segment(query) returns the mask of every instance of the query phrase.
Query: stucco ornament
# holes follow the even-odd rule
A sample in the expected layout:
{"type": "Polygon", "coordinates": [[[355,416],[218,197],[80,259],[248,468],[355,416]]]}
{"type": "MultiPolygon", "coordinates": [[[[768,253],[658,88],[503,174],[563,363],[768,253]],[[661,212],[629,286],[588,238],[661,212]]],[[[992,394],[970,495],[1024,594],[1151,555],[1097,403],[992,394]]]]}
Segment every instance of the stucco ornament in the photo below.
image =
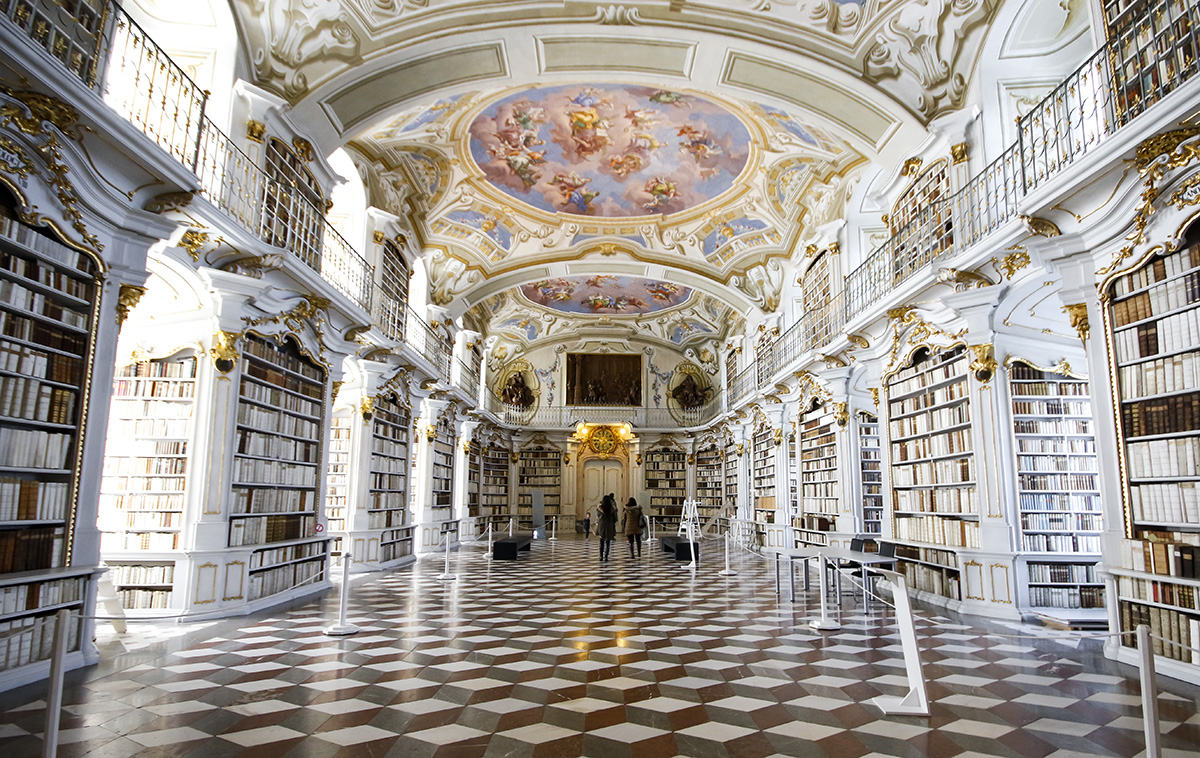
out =
{"type": "Polygon", "coordinates": [[[261,38],[253,41],[252,61],[260,81],[281,80],[285,93],[290,96],[300,95],[308,88],[307,78],[299,69],[312,60],[322,57],[351,58],[358,54],[359,40],[349,23],[350,17],[341,4],[319,0],[250,0],[248,6],[252,12],[249,17],[257,20],[261,38]]]}
{"type": "Polygon", "coordinates": [[[449,305],[457,297],[480,281],[482,274],[478,271],[470,271],[463,262],[440,251],[433,251],[429,258],[429,277],[431,298],[434,304],[440,306],[449,305]]]}
{"type": "Polygon", "coordinates": [[[731,281],[734,285],[756,303],[764,311],[768,313],[774,312],[778,307],[784,278],[782,265],[778,260],[774,259],[747,270],[744,275],[733,277],[731,281]]]}
{"type": "Polygon", "coordinates": [[[995,4],[994,0],[926,0],[905,5],[880,29],[864,63],[864,74],[894,95],[921,116],[932,118],[961,104],[979,35],[971,34],[987,20],[995,4]]]}

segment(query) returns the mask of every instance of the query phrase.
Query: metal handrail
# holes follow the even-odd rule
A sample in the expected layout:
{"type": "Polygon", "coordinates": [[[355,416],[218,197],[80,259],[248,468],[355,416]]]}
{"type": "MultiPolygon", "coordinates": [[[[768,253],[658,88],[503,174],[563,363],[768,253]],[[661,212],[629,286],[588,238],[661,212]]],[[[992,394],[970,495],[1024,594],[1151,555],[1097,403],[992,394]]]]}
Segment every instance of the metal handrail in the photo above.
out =
{"type": "Polygon", "coordinates": [[[487,410],[506,422],[514,425],[541,428],[571,428],[582,422],[616,424],[626,423],[639,428],[684,428],[702,426],[717,417],[723,409],[720,397],[713,397],[703,405],[688,409],[667,407],[584,404],[542,407],[536,405],[525,407],[506,403],[492,392],[488,392],[486,398],[487,410]]]}
{"type": "Polygon", "coordinates": [[[410,307],[406,305],[405,310],[407,314],[405,332],[405,342],[437,369],[440,377],[445,383],[450,384],[451,353],[447,342],[436,333],[433,328],[410,307]]]}

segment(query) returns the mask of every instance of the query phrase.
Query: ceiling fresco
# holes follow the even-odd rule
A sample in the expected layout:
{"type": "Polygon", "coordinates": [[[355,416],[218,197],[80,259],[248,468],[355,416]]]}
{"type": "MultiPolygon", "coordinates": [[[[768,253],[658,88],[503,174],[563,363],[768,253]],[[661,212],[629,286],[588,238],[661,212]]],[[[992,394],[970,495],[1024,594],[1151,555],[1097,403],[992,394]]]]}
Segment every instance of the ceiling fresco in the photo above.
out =
{"type": "Polygon", "coordinates": [[[523,295],[535,304],[569,314],[639,315],[671,308],[686,302],[693,292],[690,288],[668,282],[645,279],[633,276],[595,275],[591,276],[572,276],[547,279],[524,285],[520,289],[523,295]]]}
{"type": "Polygon", "coordinates": [[[745,124],[729,110],[697,95],[632,85],[584,85],[571,84],[518,91],[486,107],[469,125],[470,154],[491,184],[510,197],[549,212],[608,218],[666,215],[694,208],[728,191],[746,167],[750,156],[750,134],[745,124]]]}

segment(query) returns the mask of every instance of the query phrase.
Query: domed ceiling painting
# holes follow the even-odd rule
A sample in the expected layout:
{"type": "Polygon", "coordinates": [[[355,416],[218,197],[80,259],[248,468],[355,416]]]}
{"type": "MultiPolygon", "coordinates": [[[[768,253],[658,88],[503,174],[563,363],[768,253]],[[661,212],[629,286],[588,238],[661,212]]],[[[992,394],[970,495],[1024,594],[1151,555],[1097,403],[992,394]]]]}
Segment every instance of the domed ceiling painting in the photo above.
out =
{"type": "Polygon", "coordinates": [[[536,304],[566,313],[585,314],[633,315],[650,313],[679,305],[688,300],[692,293],[690,288],[668,282],[644,279],[639,277],[610,275],[570,276],[543,280],[524,285],[520,288],[525,297],[536,304]]]}
{"type": "Polygon", "coordinates": [[[700,205],[728,190],[746,166],[750,155],[750,133],[738,116],[711,101],[692,94],[632,85],[564,85],[525,90],[511,94],[485,108],[469,126],[470,153],[490,183],[506,194],[544,211],[596,217],[617,218],[676,213],[700,205]]]}

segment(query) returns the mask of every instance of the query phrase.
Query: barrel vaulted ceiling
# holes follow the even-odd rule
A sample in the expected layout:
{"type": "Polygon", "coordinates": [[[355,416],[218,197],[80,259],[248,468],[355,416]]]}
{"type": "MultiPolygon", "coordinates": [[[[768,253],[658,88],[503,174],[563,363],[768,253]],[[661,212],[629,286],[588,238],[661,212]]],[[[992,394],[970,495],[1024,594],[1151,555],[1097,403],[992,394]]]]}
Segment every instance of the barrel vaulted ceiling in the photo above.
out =
{"type": "Polygon", "coordinates": [[[617,4],[580,0],[511,1],[423,0],[232,0],[256,84],[281,97],[298,123],[324,148],[347,147],[365,181],[371,204],[420,221],[414,232],[425,252],[430,298],[481,330],[524,346],[597,330],[650,339],[681,349],[725,338],[747,313],[776,311],[786,287],[787,261],[819,238],[819,230],[843,218],[856,183],[871,166],[891,168],[924,139],[929,121],[960,108],[997,0],[655,0],[617,4]]]}

